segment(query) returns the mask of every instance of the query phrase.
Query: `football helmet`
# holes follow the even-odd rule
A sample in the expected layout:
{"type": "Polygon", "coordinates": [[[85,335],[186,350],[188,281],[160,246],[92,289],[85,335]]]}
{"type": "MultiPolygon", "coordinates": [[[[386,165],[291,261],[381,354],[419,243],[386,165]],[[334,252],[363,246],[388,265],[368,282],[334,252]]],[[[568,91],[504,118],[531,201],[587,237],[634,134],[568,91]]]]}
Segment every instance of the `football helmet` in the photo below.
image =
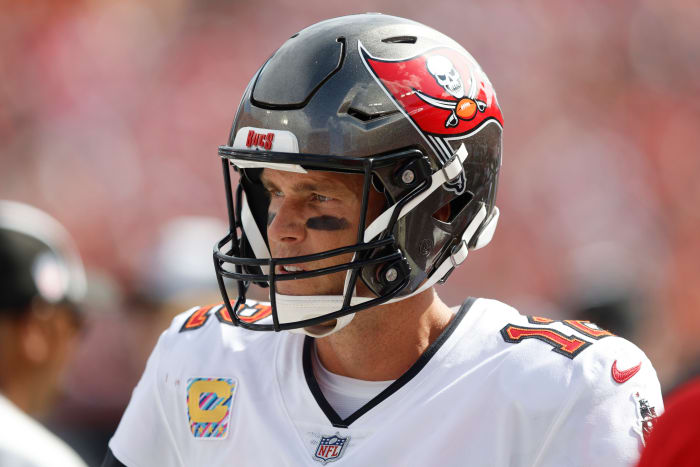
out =
{"type": "Polygon", "coordinates": [[[452,39],[418,22],[379,14],[361,14],[319,22],[293,35],[257,71],[244,92],[226,145],[219,147],[228,204],[229,232],[214,248],[214,265],[224,301],[235,324],[254,330],[291,330],[320,337],[346,326],[357,311],[410,297],[443,280],[466,258],[468,250],[486,246],[493,234],[500,213],[494,205],[501,158],[502,114],[492,85],[474,58],[452,39]],[[268,197],[259,177],[264,168],[293,172],[324,171],[360,174],[364,177],[362,205],[366,214],[370,189],[380,192],[386,200],[384,212],[366,226],[364,214],[360,218],[356,244],[303,256],[271,258],[267,237],[268,197]],[[344,293],[337,296],[288,296],[277,293],[276,283],[331,274],[346,270],[344,293]],[[273,323],[251,323],[237,312],[244,308],[246,293],[251,283],[269,287],[273,323]],[[331,258],[352,253],[352,260],[330,267],[283,274],[275,273],[276,266],[331,258]],[[357,296],[356,288],[359,280],[371,291],[372,297],[357,296]],[[235,281],[237,298],[228,291],[235,281]]]}
{"type": "Polygon", "coordinates": [[[0,313],[18,315],[26,311],[34,300],[39,299],[44,303],[65,306],[78,315],[86,292],[86,276],[83,265],[77,249],[70,235],[60,223],[44,212],[32,206],[18,202],[6,200],[0,200],[0,291],[0,313]]]}

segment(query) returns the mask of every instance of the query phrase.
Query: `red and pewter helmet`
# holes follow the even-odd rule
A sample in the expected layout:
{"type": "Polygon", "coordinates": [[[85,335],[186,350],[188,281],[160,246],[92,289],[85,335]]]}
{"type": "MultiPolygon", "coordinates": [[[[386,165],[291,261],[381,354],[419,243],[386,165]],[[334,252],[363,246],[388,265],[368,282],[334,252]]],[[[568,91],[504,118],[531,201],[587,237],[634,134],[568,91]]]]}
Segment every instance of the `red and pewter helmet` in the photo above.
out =
{"type": "Polygon", "coordinates": [[[415,21],[377,14],[365,14],[326,20],[305,29],[288,39],[256,73],[244,93],[226,145],[219,148],[224,173],[231,231],[215,246],[214,259],[220,290],[235,324],[254,330],[299,330],[313,336],[324,336],[346,325],[359,310],[410,297],[443,280],[466,258],[468,250],[482,247],[491,240],[499,216],[494,205],[501,158],[502,115],[492,85],[476,61],[459,44],[442,34],[415,21]],[[310,255],[282,258],[271,258],[266,234],[269,199],[259,180],[263,168],[296,172],[321,171],[363,174],[363,209],[356,244],[310,255]],[[276,282],[331,274],[347,270],[343,296],[286,296],[276,293],[276,282]],[[249,284],[269,285],[273,324],[249,323],[237,314],[244,304],[249,284]],[[333,267],[276,275],[275,265],[296,264],[342,255],[353,252],[352,260],[333,267]],[[384,194],[387,208],[369,226],[364,223],[368,197],[372,189],[384,194]],[[375,297],[356,297],[355,286],[360,279],[375,297]],[[231,279],[237,282],[237,299],[232,303],[226,286],[231,279]],[[230,168],[239,173],[237,189],[232,186],[230,168]]]}

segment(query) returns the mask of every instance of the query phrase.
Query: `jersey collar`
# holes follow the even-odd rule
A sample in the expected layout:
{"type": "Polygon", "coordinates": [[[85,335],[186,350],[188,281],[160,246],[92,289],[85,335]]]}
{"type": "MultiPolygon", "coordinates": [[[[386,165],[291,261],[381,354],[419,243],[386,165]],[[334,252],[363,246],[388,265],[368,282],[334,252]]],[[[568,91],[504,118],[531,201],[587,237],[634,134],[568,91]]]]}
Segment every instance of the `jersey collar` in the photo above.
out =
{"type": "Polygon", "coordinates": [[[347,428],[360,417],[396,392],[414,378],[426,365],[453,333],[477,298],[470,297],[462,305],[452,321],[447,327],[408,370],[385,389],[345,419],[340,417],[328,402],[322,392],[314,375],[312,363],[314,342],[312,337],[306,336],[304,343],[302,357],[304,374],[307,384],[317,403],[333,426],[337,428],[347,428]]]}

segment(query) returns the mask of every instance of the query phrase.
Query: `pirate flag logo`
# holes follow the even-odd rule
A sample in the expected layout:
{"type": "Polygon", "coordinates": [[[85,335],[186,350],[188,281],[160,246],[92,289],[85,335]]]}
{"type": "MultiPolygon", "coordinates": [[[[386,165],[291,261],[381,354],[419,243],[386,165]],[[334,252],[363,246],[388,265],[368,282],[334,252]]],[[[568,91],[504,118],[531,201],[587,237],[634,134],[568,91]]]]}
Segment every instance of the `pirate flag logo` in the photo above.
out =
{"type": "MultiPolygon", "coordinates": [[[[421,133],[438,156],[443,165],[449,161],[459,143],[453,147],[450,142],[468,137],[490,122],[495,121],[502,126],[503,119],[492,85],[475,60],[467,53],[444,47],[429,50],[420,55],[405,59],[386,59],[373,56],[359,43],[360,52],[367,68],[390,97],[421,133]]],[[[446,187],[460,194],[464,189],[464,173],[458,179],[446,187]]]]}

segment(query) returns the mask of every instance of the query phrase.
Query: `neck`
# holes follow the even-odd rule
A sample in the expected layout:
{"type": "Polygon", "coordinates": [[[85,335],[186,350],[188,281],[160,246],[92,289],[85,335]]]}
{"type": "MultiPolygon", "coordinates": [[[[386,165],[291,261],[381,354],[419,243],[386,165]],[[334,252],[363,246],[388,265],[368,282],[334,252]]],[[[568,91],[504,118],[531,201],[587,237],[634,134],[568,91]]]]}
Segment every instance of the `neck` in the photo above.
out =
{"type": "Polygon", "coordinates": [[[35,380],[30,380],[30,376],[23,372],[14,371],[9,374],[13,377],[3,378],[0,382],[0,392],[9,400],[21,410],[26,413],[33,416],[39,416],[43,414],[43,405],[37,393],[31,389],[37,387],[41,387],[42,383],[39,377],[35,380]]]}
{"type": "Polygon", "coordinates": [[[22,351],[21,341],[23,334],[22,329],[16,325],[0,322],[0,392],[17,407],[24,412],[35,417],[44,415],[47,407],[52,382],[48,379],[45,367],[26,357],[26,353],[22,351]]]}
{"type": "Polygon", "coordinates": [[[316,348],[320,359],[325,368],[334,373],[357,379],[373,381],[383,381],[396,379],[409,369],[449,324],[454,315],[449,307],[443,303],[432,288],[403,301],[376,307],[358,312],[348,326],[333,334],[316,340],[316,348]]]}

